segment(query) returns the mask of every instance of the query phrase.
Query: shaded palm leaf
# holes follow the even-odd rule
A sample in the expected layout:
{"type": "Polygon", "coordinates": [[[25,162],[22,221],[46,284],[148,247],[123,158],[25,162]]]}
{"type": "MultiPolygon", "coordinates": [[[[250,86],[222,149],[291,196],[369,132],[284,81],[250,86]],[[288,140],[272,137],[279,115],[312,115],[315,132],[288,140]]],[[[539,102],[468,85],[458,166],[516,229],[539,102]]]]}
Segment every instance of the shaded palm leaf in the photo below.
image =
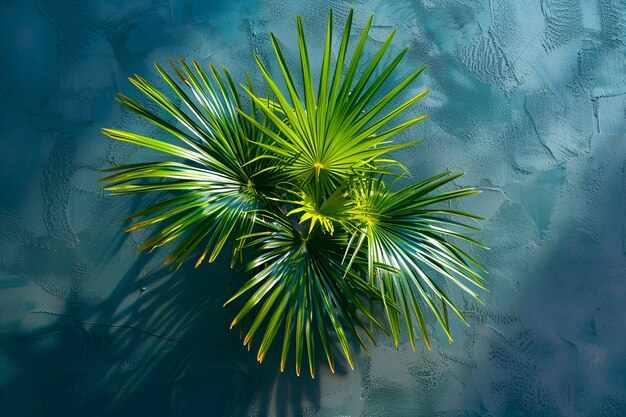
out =
{"type": "Polygon", "coordinates": [[[318,226],[311,233],[299,231],[288,222],[278,219],[264,225],[269,229],[267,233],[260,234],[257,241],[251,242],[251,246],[258,246],[256,256],[247,266],[247,270],[252,271],[252,277],[226,304],[246,293],[252,292],[232,323],[231,327],[243,320],[255,306],[259,308],[247,329],[243,344],[250,345],[261,326],[266,326],[258,349],[257,360],[262,361],[280,329],[283,328],[281,365],[283,371],[293,338],[295,341],[295,369],[299,376],[303,352],[306,347],[310,373],[314,376],[315,339],[320,340],[330,367],[334,373],[334,361],[332,339],[336,339],[350,366],[354,366],[347,334],[351,333],[365,350],[366,346],[359,332],[363,333],[374,343],[371,333],[362,320],[367,319],[381,327],[361,299],[362,295],[379,298],[374,288],[367,284],[360,274],[353,272],[342,278],[345,272],[341,262],[347,242],[347,233],[336,233],[331,237],[323,233],[318,226]],[[335,332],[332,338],[329,327],[335,332]]]}

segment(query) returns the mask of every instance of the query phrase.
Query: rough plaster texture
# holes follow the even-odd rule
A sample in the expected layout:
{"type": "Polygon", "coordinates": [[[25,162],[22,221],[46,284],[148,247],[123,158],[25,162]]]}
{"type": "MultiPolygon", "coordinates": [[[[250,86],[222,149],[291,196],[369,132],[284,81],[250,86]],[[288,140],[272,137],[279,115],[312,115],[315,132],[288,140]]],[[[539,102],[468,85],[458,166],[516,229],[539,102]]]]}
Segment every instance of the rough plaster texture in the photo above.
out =
{"type": "Polygon", "coordinates": [[[626,81],[626,4],[617,0],[466,0],[289,2],[269,0],[224,1],[176,0],[139,1],[0,0],[0,416],[9,416],[456,416],[626,416],[626,245],[625,241],[626,81]],[[485,306],[462,302],[472,328],[454,324],[455,345],[438,338],[433,350],[412,352],[405,340],[396,350],[385,336],[369,356],[359,353],[355,372],[341,367],[334,376],[323,366],[315,380],[279,373],[271,357],[260,367],[228,327],[232,311],[221,308],[233,273],[220,265],[184,268],[174,275],[161,265],[166,251],[137,255],[136,248],[146,233],[123,234],[117,220],[147,202],[140,199],[105,197],[98,187],[99,170],[114,164],[148,159],[149,155],[137,148],[110,141],[99,133],[100,127],[122,127],[148,133],[152,129],[120,109],[112,100],[117,91],[137,96],[125,78],[135,72],[156,81],[152,62],[180,56],[227,66],[239,80],[249,68],[258,81],[251,54],[256,52],[274,67],[268,35],[271,30],[284,40],[289,60],[295,57],[294,14],[303,14],[314,56],[320,56],[326,11],[333,7],[338,21],[344,20],[350,6],[356,8],[355,25],[361,29],[370,11],[376,14],[370,42],[377,44],[395,27],[400,28],[393,49],[410,48],[397,77],[427,63],[431,65],[412,90],[433,89],[411,114],[429,113],[431,117],[398,139],[424,138],[427,143],[398,155],[418,178],[448,169],[467,171],[456,185],[480,187],[485,192],[461,205],[488,217],[478,237],[493,249],[477,254],[490,271],[490,287],[485,306]]]}

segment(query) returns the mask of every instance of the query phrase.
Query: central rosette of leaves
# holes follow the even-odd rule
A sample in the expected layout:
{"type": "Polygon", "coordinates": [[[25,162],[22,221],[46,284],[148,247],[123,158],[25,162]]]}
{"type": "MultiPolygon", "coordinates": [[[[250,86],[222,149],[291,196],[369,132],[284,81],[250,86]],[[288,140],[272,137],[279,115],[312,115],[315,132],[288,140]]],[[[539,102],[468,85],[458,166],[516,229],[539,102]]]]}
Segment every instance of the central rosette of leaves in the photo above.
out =
{"type": "Polygon", "coordinates": [[[479,264],[457,243],[461,240],[480,245],[462,231],[475,228],[453,218],[477,216],[447,208],[439,203],[477,193],[475,189],[437,190],[459,176],[447,172],[395,191],[388,186],[409,171],[385,154],[420,142],[392,144],[389,139],[426,117],[413,117],[401,123],[392,122],[427,93],[427,89],[391,109],[387,108],[425,69],[420,67],[388,91],[383,86],[406,53],[404,49],[384,66],[380,65],[394,36],[395,30],[372,57],[362,63],[372,17],[368,20],[349,59],[347,55],[353,15],[350,11],[337,51],[332,48],[332,12],[328,21],[326,43],[316,88],[313,81],[302,21],[297,17],[300,69],[298,78],[289,67],[276,37],[270,35],[284,89],[280,88],[263,61],[255,57],[269,93],[261,96],[253,88],[250,78],[243,88],[250,100],[243,100],[226,69],[221,75],[212,65],[208,75],[195,60],[191,69],[184,61],[172,66],[177,81],[157,64],[159,74],[176,97],[172,99],[137,74],[131,82],[163,112],[155,111],[128,97],[120,95],[119,102],[160,129],[168,138],[158,139],[114,129],[103,130],[110,137],[160,151],[168,157],[166,161],[144,162],[110,168],[106,188],[116,195],[150,192],[161,192],[161,201],[128,217],[145,217],[125,230],[130,231],[153,225],[159,226],[140,248],[152,250],[174,240],[179,242],[166,261],[178,267],[188,258],[213,262],[225,247],[232,245],[232,266],[240,262],[250,277],[226,304],[240,298],[243,304],[231,325],[242,324],[245,345],[258,342],[258,361],[262,361],[278,334],[282,332],[281,369],[292,351],[298,375],[305,350],[312,377],[315,369],[315,343],[321,343],[331,369],[335,364],[333,344],[338,343],[349,364],[353,366],[349,337],[367,349],[364,337],[375,343],[369,326],[389,328],[397,345],[403,317],[412,347],[417,333],[430,345],[425,321],[430,317],[440,323],[449,340],[448,308],[465,320],[446,292],[451,283],[477,299],[473,287],[483,287],[479,264]],[[371,308],[379,304],[387,320],[381,322],[371,308]]]}

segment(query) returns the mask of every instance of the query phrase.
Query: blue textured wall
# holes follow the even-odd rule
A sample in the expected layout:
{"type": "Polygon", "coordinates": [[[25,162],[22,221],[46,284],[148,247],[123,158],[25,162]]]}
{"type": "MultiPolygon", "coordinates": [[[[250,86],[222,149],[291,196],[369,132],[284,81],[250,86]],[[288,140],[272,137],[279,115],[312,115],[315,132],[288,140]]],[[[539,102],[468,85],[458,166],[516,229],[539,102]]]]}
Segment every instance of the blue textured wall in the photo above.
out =
{"type": "Polygon", "coordinates": [[[0,416],[288,416],[626,416],[626,185],[626,3],[615,0],[365,1],[318,3],[265,0],[229,2],[186,0],[131,1],[0,0],[0,416]],[[448,169],[467,171],[456,185],[480,187],[485,193],[464,202],[463,207],[488,217],[478,237],[493,249],[479,255],[491,273],[486,306],[463,303],[472,328],[455,325],[455,344],[449,347],[442,337],[431,352],[420,347],[414,354],[405,342],[396,350],[385,336],[369,357],[360,353],[355,371],[340,368],[334,376],[323,366],[316,380],[279,373],[271,358],[260,367],[228,327],[232,311],[221,308],[232,274],[221,266],[183,267],[175,276],[161,265],[166,253],[136,254],[145,233],[124,234],[116,221],[146,201],[106,197],[99,189],[100,168],[143,158],[140,149],[107,140],[98,131],[105,126],[149,131],[149,127],[122,111],[112,98],[119,91],[136,96],[126,78],[134,72],[156,81],[151,62],[179,56],[226,65],[239,80],[245,70],[254,70],[253,51],[271,63],[270,30],[282,38],[294,59],[294,14],[302,13],[314,54],[320,54],[328,8],[342,21],[349,7],[356,7],[356,25],[361,29],[370,11],[376,14],[370,42],[379,43],[394,26],[400,29],[393,49],[411,48],[398,73],[402,75],[427,62],[430,66],[413,90],[433,89],[412,114],[427,112],[432,116],[398,139],[426,138],[426,143],[400,155],[417,178],[448,169]]]}

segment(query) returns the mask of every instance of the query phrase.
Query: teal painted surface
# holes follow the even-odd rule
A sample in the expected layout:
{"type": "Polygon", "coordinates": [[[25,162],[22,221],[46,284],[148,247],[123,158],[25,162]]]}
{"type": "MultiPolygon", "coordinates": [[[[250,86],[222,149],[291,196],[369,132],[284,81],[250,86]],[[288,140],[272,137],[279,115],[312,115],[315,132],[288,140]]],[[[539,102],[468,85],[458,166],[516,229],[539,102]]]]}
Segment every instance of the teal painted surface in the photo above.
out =
{"type": "Polygon", "coordinates": [[[0,5],[0,281],[0,415],[5,416],[288,416],[626,416],[626,246],[625,242],[626,80],[626,3],[614,0],[325,2],[226,1],[67,1],[1,0],[0,5]],[[99,189],[100,168],[150,157],[136,148],[109,141],[98,132],[103,127],[120,127],[150,133],[150,127],[123,112],[112,100],[117,91],[137,97],[125,78],[135,73],[156,81],[152,62],[179,56],[224,65],[240,80],[247,69],[259,80],[251,55],[257,53],[274,67],[268,33],[275,32],[295,60],[295,13],[302,13],[313,54],[320,55],[329,7],[342,22],[351,6],[356,9],[356,27],[362,27],[370,11],[376,14],[370,42],[377,44],[395,27],[399,29],[394,48],[410,47],[397,77],[427,63],[430,67],[414,88],[433,90],[411,113],[431,115],[398,140],[426,139],[426,143],[398,155],[417,178],[451,168],[468,172],[455,185],[480,187],[484,192],[462,206],[488,217],[478,237],[492,247],[489,253],[477,253],[490,272],[490,292],[483,307],[468,300],[463,304],[472,328],[454,325],[455,344],[450,346],[440,337],[431,352],[420,346],[415,354],[405,340],[397,350],[386,336],[368,355],[359,353],[355,372],[343,365],[333,376],[324,366],[315,380],[278,373],[275,357],[259,366],[228,327],[233,311],[222,308],[233,273],[223,266],[184,267],[175,275],[161,265],[166,251],[140,255],[135,250],[146,234],[123,234],[117,220],[148,201],[106,197],[99,189]]]}

